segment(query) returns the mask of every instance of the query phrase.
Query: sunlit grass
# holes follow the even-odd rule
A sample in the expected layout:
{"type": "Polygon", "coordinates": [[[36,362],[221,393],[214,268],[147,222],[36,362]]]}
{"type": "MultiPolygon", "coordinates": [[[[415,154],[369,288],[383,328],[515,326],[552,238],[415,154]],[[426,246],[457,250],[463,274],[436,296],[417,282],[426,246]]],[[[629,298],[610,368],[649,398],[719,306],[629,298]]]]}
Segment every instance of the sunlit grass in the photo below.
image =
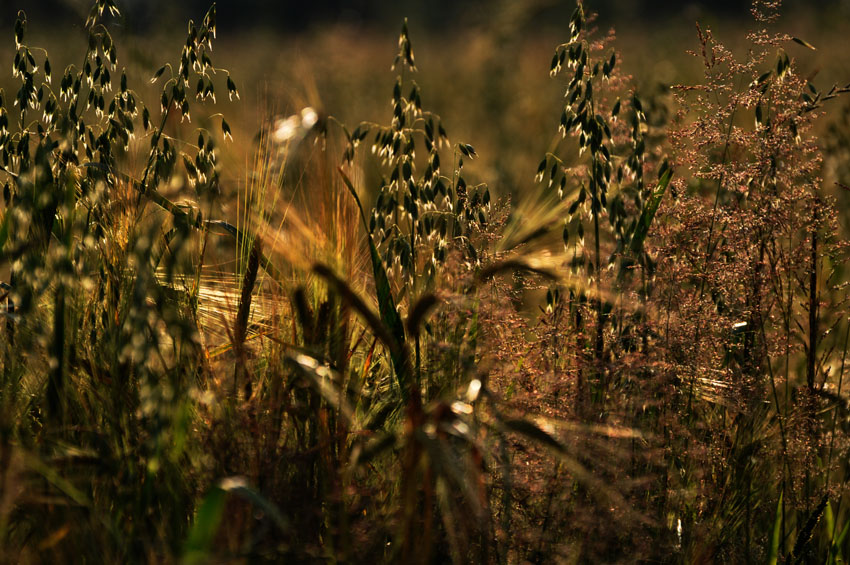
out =
{"type": "Polygon", "coordinates": [[[738,26],[610,35],[579,5],[558,36],[534,32],[535,18],[527,5],[501,4],[478,34],[423,39],[404,21],[393,61],[393,39],[335,26],[273,46],[266,35],[237,41],[213,9],[157,48],[118,33],[112,0],[96,1],[77,55],[22,14],[10,35],[12,76],[2,79],[0,256],[0,559],[12,562],[315,562],[843,562],[848,552],[846,355],[848,342],[845,233],[833,194],[847,169],[843,82],[831,87],[843,61],[831,29],[818,38],[803,34],[815,19],[773,21],[770,3],[756,3],[759,34],[746,36],[738,26]]]}

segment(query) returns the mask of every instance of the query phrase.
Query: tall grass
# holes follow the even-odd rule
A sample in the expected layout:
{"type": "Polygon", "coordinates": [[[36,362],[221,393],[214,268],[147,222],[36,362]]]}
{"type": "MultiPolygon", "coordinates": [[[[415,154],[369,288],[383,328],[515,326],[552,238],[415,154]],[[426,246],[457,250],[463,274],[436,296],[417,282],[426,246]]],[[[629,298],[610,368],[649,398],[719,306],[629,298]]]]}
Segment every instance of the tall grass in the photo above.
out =
{"type": "MultiPolygon", "coordinates": [[[[266,120],[233,195],[221,176],[233,131],[214,99],[240,96],[230,72],[212,65],[216,7],[189,28],[178,59],[155,72],[156,99],[148,106],[121,65],[108,22],[121,13],[112,0],[97,0],[85,25],[89,40],[81,62],[53,78],[47,53],[27,43],[27,18],[21,11],[15,31],[17,95],[0,100],[0,142],[5,201],[0,218],[0,263],[12,273],[0,288],[3,319],[0,364],[0,558],[8,562],[336,561],[359,562],[844,562],[848,549],[846,394],[843,376],[850,330],[846,317],[846,247],[835,198],[823,182],[821,146],[811,132],[847,88],[817,86],[792,56],[812,45],[778,31],[777,2],[753,2],[755,25],[746,53],[736,55],[700,26],[694,55],[704,74],[699,83],[676,86],[671,97],[642,94],[622,72],[613,33],[600,39],[581,2],[571,17],[567,41],[555,47],[549,73],[565,87],[564,103],[552,112],[551,142],[521,202],[497,197],[502,189],[477,182],[465,165],[487,156],[451,138],[416,79],[416,61],[406,21],[399,36],[386,120],[349,126],[308,106],[266,120]]],[[[828,174],[840,174],[844,140],[837,126],[827,137],[828,174]]]]}

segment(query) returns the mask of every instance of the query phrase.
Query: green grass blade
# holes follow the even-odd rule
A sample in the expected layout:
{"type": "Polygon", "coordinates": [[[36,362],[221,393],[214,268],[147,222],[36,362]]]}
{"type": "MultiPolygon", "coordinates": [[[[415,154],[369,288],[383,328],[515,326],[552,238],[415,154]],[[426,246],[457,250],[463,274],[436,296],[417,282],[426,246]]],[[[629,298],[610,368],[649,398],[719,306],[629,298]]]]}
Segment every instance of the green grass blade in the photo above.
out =
{"type": "Polygon", "coordinates": [[[313,272],[322,277],[332,290],[338,294],[359,314],[376,338],[386,345],[390,352],[404,357],[405,351],[381,320],[366,303],[346,282],[336,275],[332,269],[326,265],[318,263],[313,266],[313,272]]]}
{"type": "Polygon", "coordinates": [[[673,173],[672,169],[668,169],[661,177],[656,187],[645,206],[638,221],[630,241],[629,250],[630,254],[637,255],[643,248],[644,242],[659,206],[661,201],[672,178],[673,173]]]}
{"type": "Polygon", "coordinates": [[[226,500],[226,492],[219,487],[215,487],[204,498],[197,513],[185,547],[183,563],[187,564],[204,563],[211,548],[217,530],[222,519],[226,500]]]}
{"type": "MultiPolygon", "coordinates": [[[[405,342],[405,333],[404,324],[395,304],[385,267],[372,237],[368,235],[368,241],[381,320],[401,348],[405,342]]],[[[400,351],[391,351],[391,357],[400,389],[406,401],[409,397],[411,382],[411,369],[408,358],[400,354],[400,351]]],[[[361,202],[353,185],[342,168],[337,168],[345,185],[356,201],[365,230],[369,234],[365,213],[361,202]]]]}
{"type": "Polygon", "coordinates": [[[833,541],[830,549],[829,562],[838,564],[847,562],[844,556],[841,552],[841,548],[850,528],[850,519],[845,524],[841,531],[835,538],[833,541]]]}
{"type": "Polygon", "coordinates": [[[36,456],[24,453],[24,460],[26,464],[30,469],[39,474],[50,484],[60,491],[71,500],[77,504],[84,507],[90,507],[91,503],[87,496],[69,481],[63,477],[52,467],[48,465],[36,456]]]}
{"type": "Polygon", "coordinates": [[[350,180],[341,167],[337,167],[340,174],[346,187],[352,195],[357,205],[364,228],[367,233],[369,233],[368,224],[363,207],[355,188],[350,180]]]}
{"type": "Polygon", "coordinates": [[[188,565],[209,562],[209,556],[218,530],[224,515],[228,495],[232,494],[242,498],[261,510],[284,532],[288,530],[288,524],[277,507],[251,488],[245,484],[245,480],[239,476],[224,479],[208,493],[201,503],[184,547],[183,563],[188,565]]]}
{"type": "Polygon", "coordinates": [[[835,530],[835,525],[834,514],[831,507],[831,503],[827,503],[826,507],[824,511],[824,528],[827,536],[831,538],[835,530]]]}

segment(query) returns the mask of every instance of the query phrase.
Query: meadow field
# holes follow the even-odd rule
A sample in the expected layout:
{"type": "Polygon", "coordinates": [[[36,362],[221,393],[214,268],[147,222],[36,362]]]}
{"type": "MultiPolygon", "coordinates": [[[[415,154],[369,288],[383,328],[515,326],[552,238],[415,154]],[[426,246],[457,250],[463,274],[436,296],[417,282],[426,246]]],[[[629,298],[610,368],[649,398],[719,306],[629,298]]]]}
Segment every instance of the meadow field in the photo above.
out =
{"type": "MultiPolygon", "coordinates": [[[[749,10],[711,11],[691,4],[673,13],[614,2],[441,2],[398,15],[389,6],[380,18],[303,18],[283,28],[259,11],[237,19],[231,2],[176,21],[193,3],[158,11],[133,2],[68,0],[61,11],[19,3],[0,32],[0,252],[0,563],[846,563],[850,551],[850,397],[844,377],[850,340],[850,98],[849,9],[843,2],[812,4],[754,0],[749,10]]],[[[355,3],[371,15],[378,2],[355,3]]]]}

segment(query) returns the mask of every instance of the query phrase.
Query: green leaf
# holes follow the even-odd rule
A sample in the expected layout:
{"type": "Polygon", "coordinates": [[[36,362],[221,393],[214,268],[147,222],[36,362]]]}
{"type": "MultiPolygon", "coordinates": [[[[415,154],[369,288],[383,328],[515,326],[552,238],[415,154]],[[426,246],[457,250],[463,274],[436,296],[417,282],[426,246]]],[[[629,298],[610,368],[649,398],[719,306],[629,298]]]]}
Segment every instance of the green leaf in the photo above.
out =
{"type": "Polygon", "coordinates": [[[831,537],[835,529],[834,514],[831,507],[831,505],[828,501],[824,513],[824,527],[827,535],[831,537]]]}
{"type": "MultiPolygon", "coordinates": [[[[391,357],[399,386],[405,401],[409,398],[411,379],[411,369],[407,356],[402,352],[405,342],[405,335],[404,324],[398,311],[391,289],[385,267],[370,233],[367,237],[369,246],[381,320],[397,343],[398,348],[391,348],[391,357]]],[[[354,198],[359,209],[364,229],[369,232],[368,223],[361,202],[353,185],[341,167],[337,168],[345,185],[354,198]]]]}
{"type": "Polygon", "coordinates": [[[841,552],[841,548],[847,535],[848,531],[850,531],[850,520],[848,520],[837,537],[833,540],[830,552],[830,561],[836,563],[843,563],[846,561],[841,552]]]}
{"type": "Polygon", "coordinates": [[[288,524],[277,507],[247,485],[244,479],[240,477],[231,477],[221,480],[207,495],[201,503],[190,531],[184,549],[184,563],[188,564],[205,563],[209,562],[208,557],[223,516],[228,494],[237,495],[258,508],[276,524],[280,530],[284,532],[288,530],[288,524]]]}
{"type": "Polygon", "coordinates": [[[39,474],[49,483],[78,505],[90,508],[91,504],[86,495],[67,479],[60,475],[58,471],[52,466],[48,465],[36,456],[24,453],[24,462],[31,470],[39,474]]]}
{"type": "Polygon", "coordinates": [[[197,512],[184,549],[184,563],[188,565],[205,562],[214,540],[215,535],[222,519],[226,500],[226,492],[219,487],[215,487],[203,500],[197,512]]]}
{"type": "Polygon", "coordinates": [[[630,241],[628,251],[633,254],[637,254],[642,250],[644,242],[659,206],[673,175],[672,169],[667,169],[659,180],[657,187],[650,196],[643,209],[630,241]]]}

